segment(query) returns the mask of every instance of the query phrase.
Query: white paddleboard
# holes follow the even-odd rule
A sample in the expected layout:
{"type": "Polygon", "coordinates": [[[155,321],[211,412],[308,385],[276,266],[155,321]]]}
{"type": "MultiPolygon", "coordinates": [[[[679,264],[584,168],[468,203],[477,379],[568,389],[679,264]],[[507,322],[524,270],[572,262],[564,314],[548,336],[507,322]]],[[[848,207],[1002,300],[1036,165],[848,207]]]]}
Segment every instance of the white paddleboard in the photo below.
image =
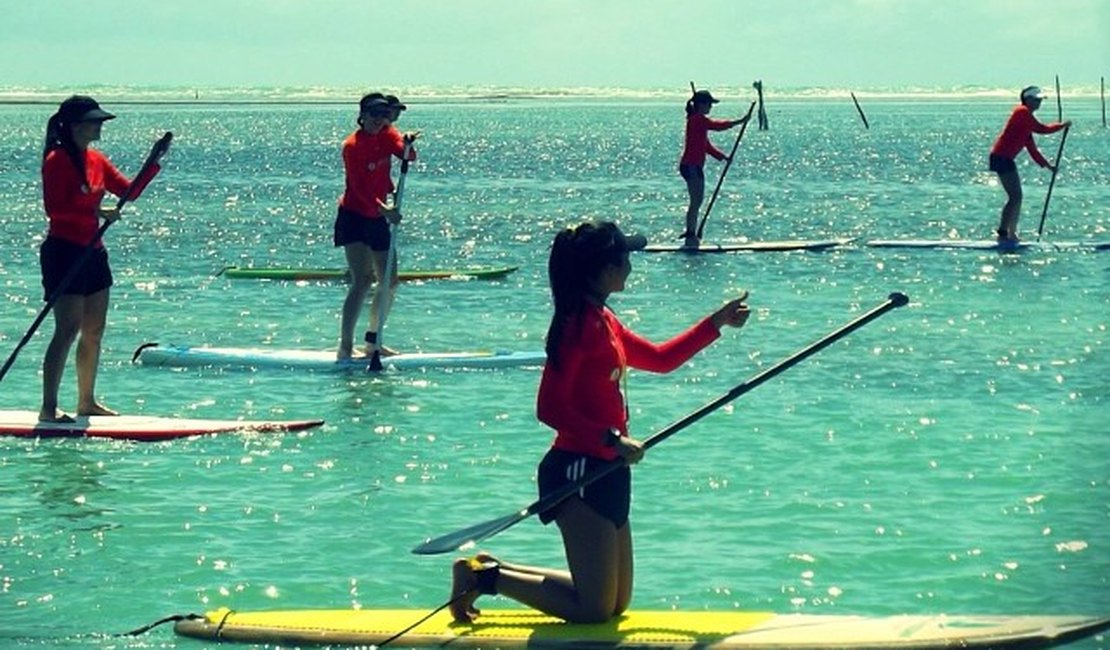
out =
{"type": "Polygon", "coordinates": [[[749,242],[721,243],[716,244],[703,242],[696,248],[679,245],[647,245],[642,252],[664,253],[691,253],[765,252],[810,251],[823,250],[850,243],[852,239],[847,239],[812,240],[753,241],[749,242]]]}
{"type": "MultiPolygon", "coordinates": [[[[251,369],[266,368],[281,368],[320,371],[369,371],[370,357],[360,357],[337,362],[334,350],[299,350],[256,347],[250,348],[144,344],[133,354],[133,361],[150,366],[187,367],[217,367],[251,369]]],[[[516,352],[499,350],[492,351],[430,353],[406,353],[380,358],[384,369],[404,370],[427,368],[468,368],[477,369],[543,365],[545,358],[544,351],[516,352]]]]}
{"type": "Polygon", "coordinates": [[[1018,252],[1028,250],[1110,250],[1110,242],[1082,242],[1076,241],[1070,242],[1026,241],[1000,244],[997,240],[908,240],[874,240],[866,242],[867,247],[880,248],[952,249],[991,250],[1002,252],[1018,252]]]}
{"type": "Polygon", "coordinates": [[[19,410],[0,410],[0,435],[43,438],[52,437],[89,437],[110,438],[143,441],[154,441],[228,432],[273,432],[302,430],[322,425],[324,420],[219,420],[163,417],[136,415],[102,416],[76,416],[72,423],[50,423],[38,421],[38,412],[19,410]]]}

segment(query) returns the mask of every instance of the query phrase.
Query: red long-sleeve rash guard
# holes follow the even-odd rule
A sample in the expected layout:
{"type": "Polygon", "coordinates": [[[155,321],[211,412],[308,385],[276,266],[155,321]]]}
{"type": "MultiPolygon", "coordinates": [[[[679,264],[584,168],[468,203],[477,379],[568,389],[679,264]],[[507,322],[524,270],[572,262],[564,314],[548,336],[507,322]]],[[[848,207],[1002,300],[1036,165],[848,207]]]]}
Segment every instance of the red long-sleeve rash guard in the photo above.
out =
{"type": "Polygon", "coordinates": [[[725,120],[714,120],[700,113],[692,113],[687,118],[685,137],[685,145],[680,164],[700,166],[704,165],[707,153],[719,161],[726,158],[725,154],[716,148],[708,138],[708,131],[720,131],[730,129],[730,122],[725,120]]]}
{"type": "Polygon", "coordinates": [[[611,311],[604,307],[588,306],[577,320],[566,325],[559,350],[558,369],[550,361],[545,365],[537,398],[537,415],[539,420],[556,430],[554,448],[610,460],[617,457],[615,450],[605,445],[608,428],[615,428],[628,436],[626,408],[620,382],[627,366],[647,371],[663,373],[673,370],[719,337],[719,331],[707,317],[686,331],[661,344],[652,343],[625,327],[611,311]]]}
{"type": "MultiPolygon", "coordinates": [[[[132,184],[102,153],[91,148],[85,151],[86,179],[81,179],[79,171],[67,153],[63,149],[57,148],[48,153],[43,163],[42,172],[44,207],[49,220],[48,235],[86,246],[94,239],[99,227],[99,208],[106,191],[118,196],[123,196],[132,184]]],[[[130,199],[137,199],[161,168],[154,165],[136,179],[130,199]]],[[[102,247],[102,242],[98,241],[96,247],[102,247]]]]}
{"type": "MultiPolygon", "coordinates": [[[[345,190],[339,202],[339,206],[368,218],[380,217],[379,204],[395,189],[391,177],[391,161],[393,156],[402,157],[404,150],[404,138],[398,130],[390,126],[372,135],[360,129],[346,138],[342,145],[342,155],[345,171],[345,190]]],[[[414,149],[410,149],[409,159],[413,161],[416,157],[414,149]]]]}
{"type": "Polygon", "coordinates": [[[989,153],[1013,160],[1020,152],[1022,148],[1027,149],[1033,160],[1041,167],[1048,167],[1049,163],[1036,147],[1032,133],[1047,134],[1056,132],[1062,129],[1064,125],[1060,123],[1043,124],[1038,121],[1028,107],[1022,104],[1015,108],[989,153]]]}

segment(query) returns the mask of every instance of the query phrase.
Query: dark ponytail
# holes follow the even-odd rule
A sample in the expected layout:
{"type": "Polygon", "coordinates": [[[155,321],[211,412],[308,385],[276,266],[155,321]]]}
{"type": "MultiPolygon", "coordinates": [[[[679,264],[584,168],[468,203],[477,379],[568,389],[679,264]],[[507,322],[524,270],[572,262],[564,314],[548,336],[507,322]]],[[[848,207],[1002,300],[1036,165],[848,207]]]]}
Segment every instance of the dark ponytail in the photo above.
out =
{"type": "Polygon", "coordinates": [[[73,139],[70,124],[66,122],[59,111],[50,117],[47,123],[46,133],[44,141],[43,156],[44,161],[51,151],[59,148],[65,151],[77,170],[80,178],[87,183],[84,152],[80,151],[73,139]]]}
{"type": "Polygon", "coordinates": [[[694,103],[694,99],[692,98],[686,102],[685,111],[688,117],[693,114],[695,110],[694,103]]]}
{"type": "Polygon", "coordinates": [[[587,302],[587,298],[595,291],[595,283],[606,266],[620,264],[624,253],[617,239],[622,236],[615,223],[609,222],[594,223],[588,222],[573,228],[565,228],[556,235],[551,250],[548,266],[549,281],[554,307],[554,311],[547,334],[545,347],[548,363],[557,368],[560,348],[566,327],[577,320],[587,302]]]}
{"type": "Polygon", "coordinates": [[[548,362],[554,367],[558,366],[559,350],[565,326],[581,312],[584,299],[585,290],[577,260],[577,253],[574,240],[576,231],[567,227],[558,233],[553,243],[548,265],[549,282],[554,306],[554,311],[547,334],[545,349],[548,362]]]}

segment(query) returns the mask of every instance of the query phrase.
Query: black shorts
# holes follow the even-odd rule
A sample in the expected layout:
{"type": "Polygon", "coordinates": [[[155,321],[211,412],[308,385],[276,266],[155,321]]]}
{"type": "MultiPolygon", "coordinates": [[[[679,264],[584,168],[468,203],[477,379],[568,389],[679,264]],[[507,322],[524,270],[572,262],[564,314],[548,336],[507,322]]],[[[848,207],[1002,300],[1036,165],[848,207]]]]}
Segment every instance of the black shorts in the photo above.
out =
{"type": "Polygon", "coordinates": [[[1015,172],[1017,168],[1014,159],[996,155],[997,154],[990,154],[989,159],[989,170],[1000,174],[1004,173],[1015,172]]]}
{"type": "Polygon", "coordinates": [[[679,168],[679,172],[682,177],[687,180],[704,180],[704,172],[703,167],[698,165],[680,164],[679,168]]]}
{"type": "MultiPolygon", "coordinates": [[[[588,506],[620,528],[628,522],[631,496],[631,471],[626,463],[578,491],[577,498],[581,498],[588,506]]],[[[538,472],[538,490],[541,499],[579,478],[613,462],[551,448],[541,461],[538,472]]],[[[556,518],[560,509],[559,505],[538,514],[540,519],[545,525],[556,518]]]]}
{"type": "MultiPolygon", "coordinates": [[[[40,247],[40,263],[45,300],[49,301],[71,269],[85,254],[88,247],[55,237],[47,237],[40,247]]],[[[108,288],[114,283],[109,265],[107,251],[103,248],[96,248],[87,257],[79,270],[63,290],[63,295],[70,294],[88,296],[108,288]]]]}
{"type": "Polygon", "coordinates": [[[390,248],[391,234],[388,222],[384,217],[368,218],[350,210],[340,207],[335,221],[333,238],[334,246],[339,247],[354,243],[362,243],[370,247],[374,251],[386,251],[390,248]]]}

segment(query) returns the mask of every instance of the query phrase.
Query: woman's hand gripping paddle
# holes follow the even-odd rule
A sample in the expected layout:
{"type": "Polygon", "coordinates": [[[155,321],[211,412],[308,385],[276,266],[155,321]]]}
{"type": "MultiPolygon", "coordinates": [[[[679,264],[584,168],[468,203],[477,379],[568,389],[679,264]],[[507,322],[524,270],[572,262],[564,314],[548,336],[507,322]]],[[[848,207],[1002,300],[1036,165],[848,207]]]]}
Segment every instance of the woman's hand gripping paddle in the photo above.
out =
{"type": "MultiPolygon", "coordinates": [[[[384,272],[378,283],[378,328],[368,370],[374,372],[379,372],[383,370],[383,365],[381,359],[381,352],[383,348],[383,336],[386,317],[389,309],[390,295],[393,283],[394,269],[396,262],[396,239],[398,235],[399,223],[391,225],[390,246],[388,250],[384,272]]],[[[401,207],[405,183],[409,166],[409,157],[413,141],[406,137],[402,155],[402,159],[397,188],[395,193],[393,209],[399,211],[401,207]]]]}
{"type": "MultiPolygon", "coordinates": [[[[647,450],[744,394],[895,308],[906,305],[909,301],[905,294],[896,292],[889,295],[887,301],[822,338],[758,374],[646,439],[642,447],[647,450]]],[[[427,540],[411,551],[416,554],[441,554],[470,547],[509,528],[529,517],[549,509],[577,492],[581,488],[598,480],[621,466],[625,462],[621,459],[603,466],[524,508],[508,515],[450,533],[434,539],[427,540]]]]}
{"type": "MultiPolygon", "coordinates": [[[[114,221],[106,219],[94,236],[51,295],[29,328],[0,370],[0,381],[6,375],[19,353],[32,337],[58,300],[81,271],[106,231],[114,221]]],[[[116,206],[117,214],[132,197],[138,181],[142,179],[168,149],[173,137],[172,133],[166,132],[153,146],[140,171],[124,193],[119,199],[116,206]]]]}

